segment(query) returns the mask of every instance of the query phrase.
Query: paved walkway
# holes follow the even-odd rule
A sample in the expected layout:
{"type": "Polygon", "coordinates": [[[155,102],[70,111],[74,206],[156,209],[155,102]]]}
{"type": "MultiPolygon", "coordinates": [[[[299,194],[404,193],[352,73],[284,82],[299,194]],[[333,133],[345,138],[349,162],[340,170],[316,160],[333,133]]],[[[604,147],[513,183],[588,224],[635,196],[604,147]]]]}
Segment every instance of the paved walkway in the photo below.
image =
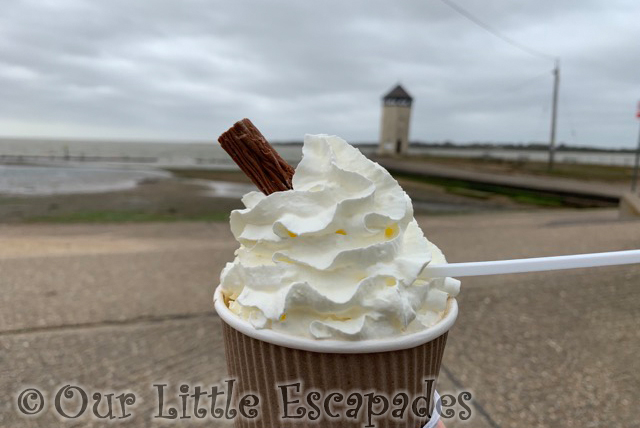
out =
{"type": "Polygon", "coordinates": [[[627,184],[611,184],[594,181],[542,176],[500,173],[467,170],[460,167],[440,164],[436,162],[416,161],[405,159],[382,158],[375,160],[390,171],[422,175],[426,177],[433,177],[464,180],[478,183],[498,185],[516,188],[534,190],[563,195],[589,197],[611,202],[617,202],[625,192],[629,190],[627,184]]]}
{"type": "MultiPolygon", "coordinates": [[[[39,418],[22,418],[15,408],[16,395],[28,386],[42,389],[50,403],[60,387],[70,383],[80,385],[88,391],[133,391],[139,399],[124,427],[167,426],[152,417],[158,412],[153,384],[168,383],[169,402],[178,406],[178,386],[182,383],[213,385],[226,377],[219,319],[213,314],[211,298],[220,271],[236,247],[225,223],[177,223],[122,225],[50,225],[0,226],[0,427],[40,427],[61,425],[49,407],[39,418]]],[[[468,390],[473,393],[473,419],[466,423],[449,421],[447,427],[640,427],[636,411],[640,398],[640,329],[640,266],[619,267],[465,279],[459,300],[461,314],[450,336],[438,390],[455,394],[468,390]]],[[[452,262],[640,248],[640,222],[618,222],[614,210],[471,215],[419,219],[427,235],[442,248],[452,262]]],[[[105,426],[104,421],[83,418],[63,424],[67,426],[105,426]]],[[[193,419],[182,421],[180,426],[204,426],[193,419]]],[[[206,426],[224,426],[216,421],[206,426]]]]}

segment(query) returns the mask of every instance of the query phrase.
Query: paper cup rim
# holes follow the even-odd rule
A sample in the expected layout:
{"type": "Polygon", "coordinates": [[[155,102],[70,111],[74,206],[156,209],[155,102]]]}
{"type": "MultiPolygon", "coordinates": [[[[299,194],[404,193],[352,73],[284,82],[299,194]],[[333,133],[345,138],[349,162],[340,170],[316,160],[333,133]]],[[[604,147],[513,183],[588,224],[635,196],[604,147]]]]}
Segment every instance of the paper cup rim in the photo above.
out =
{"type": "Polygon", "coordinates": [[[385,339],[374,339],[359,341],[317,340],[293,336],[267,329],[256,329],[247,321],[240,318],[230,310],[224,302],[221,287],[217,286],[214,296],[214,307],[221,319],[232,328],[252,338],[284,347],[320,353],[333,353],[350,354],[384,352],[414,348],[437,338],[451,329],[458,315],[458,306],[455,298],[449,298],[446,313],[443,319],[432,326],[418,332],[385,339]]]}

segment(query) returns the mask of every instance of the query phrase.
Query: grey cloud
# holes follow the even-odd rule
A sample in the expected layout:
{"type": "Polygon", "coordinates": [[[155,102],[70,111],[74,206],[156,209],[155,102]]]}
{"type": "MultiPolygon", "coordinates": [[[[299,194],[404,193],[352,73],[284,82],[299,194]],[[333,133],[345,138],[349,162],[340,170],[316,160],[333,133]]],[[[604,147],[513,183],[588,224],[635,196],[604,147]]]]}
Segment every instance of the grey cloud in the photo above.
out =
{"type": "MultiPolygon", "coordinates": [[[[470,23],[439,1],[360,1],[300,2],[291,0],[222,2],[201,0],[132,2],[121,0],[98,2],[67,0],[24,0],[9,3],[0,18],[0,134],[45,135],[65,129],[65,136],[176,139],[212,139],[236,120],[248,115],[273,139],[299,139],[306,132],[336,133],[354,141],[373,141],[377,138],[381,95],[400,80],[416,99],[412,125],[413,140],[496,141],[530,141],[547,139],[552,62],[527,55],[470,23]],[[86,135],[93,126],[100,135],[86,135]]],[[[573,144],[633,146],[635,132],[633,106],[640,95],[638,41],[640,30],[634,22],[640,7],[632,1],[525,2],[457,0],[462,5],[510,37],[533,48],[563,58],[559,139],[573,144]]]]}

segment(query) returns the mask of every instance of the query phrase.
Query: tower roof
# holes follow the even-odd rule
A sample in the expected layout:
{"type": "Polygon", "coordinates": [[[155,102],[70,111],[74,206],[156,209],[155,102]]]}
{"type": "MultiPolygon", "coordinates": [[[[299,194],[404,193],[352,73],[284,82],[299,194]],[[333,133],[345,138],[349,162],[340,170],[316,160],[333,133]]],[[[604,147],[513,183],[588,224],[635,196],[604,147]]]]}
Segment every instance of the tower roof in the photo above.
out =
{"type": "Polygon", "coordinates": [[[412,100],[412,98],[404,88],[399,84],[398,84],[388,93],[383,97],[384,100],[391,99],[401,99],[412,100]]]}

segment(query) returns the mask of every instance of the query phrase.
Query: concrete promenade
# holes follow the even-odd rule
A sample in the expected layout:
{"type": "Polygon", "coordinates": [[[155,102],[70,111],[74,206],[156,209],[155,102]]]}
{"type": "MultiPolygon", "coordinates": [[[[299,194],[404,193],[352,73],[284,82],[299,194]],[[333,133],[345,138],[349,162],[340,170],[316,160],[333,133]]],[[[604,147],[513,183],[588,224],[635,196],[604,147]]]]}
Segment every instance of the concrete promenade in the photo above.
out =
{"type": "Polygon", "coordinates": [[[455,179],[485,184],[497,185],[521,189],[525,189],[561,195],[585,197],[616,203],[629,188],[628,184],[613,184],[593,181],[521,174],[513,174],[467,170],[458,166],[446,165],[429,161],[417,161],[408,159],[376,158],[375,160],[388,170],[394,173],[405,173],[438,178],[455,179]]]}
{"type": "MultiPolygon", "coordinates": [[[[184,382],[207,387],[226,377],[219,319],[213,314],[211,297],[223,265],[232,258],[236,245],[225,223],[160,223],[120,225],[0,225],[0,427],[105,426],[106,422],[86,417],[61,423],[49,406],[57,390],[67,384],[80,385],[90,393],[133,391],[137,397],[132,416],[111,426],[132,427],[173,426],[152,417],[158,413],[155,384],[166,383],[169,403],[179,405],[178,386],[184,382]],[[38,387],[50,403],[39,417],[22,417],[15,407],[17,394],[28,387],[38,387]]],[[[640,266],[617,267],[465,279],[459,299],[461,314],[450,335],[438,390],[442,393],[472,392],[472,420],[466,423],[451,420],[446,427],[640,427],[637,410],[640,399],[640,266]]],[[[640,248],[640,222],[618,222],[616,210],[598,210],[460,215],[418,218],[427,236],[441,247],[451,261],[486,260],[640,248]]],[[[181,421],[180,426],[224,426],[217,421],[192,419],[181,421]]]]}

